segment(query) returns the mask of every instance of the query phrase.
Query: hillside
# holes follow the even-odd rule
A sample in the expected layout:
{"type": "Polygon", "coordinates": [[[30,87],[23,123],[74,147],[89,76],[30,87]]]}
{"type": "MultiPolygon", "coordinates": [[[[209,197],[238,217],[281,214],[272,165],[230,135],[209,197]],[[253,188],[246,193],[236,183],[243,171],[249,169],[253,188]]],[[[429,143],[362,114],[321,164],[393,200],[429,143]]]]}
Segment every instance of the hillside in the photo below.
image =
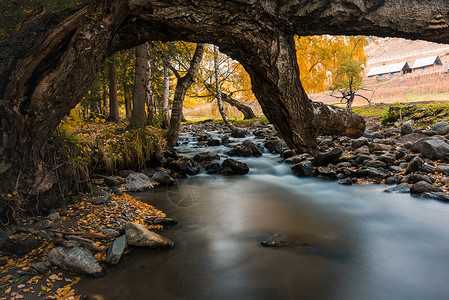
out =
{"type": "MultiPolygon", "coordinates": [[[[360,93],[375,103],[409,102],[420,101],[449,100],[449,73],[440,71],[436,72],[416,73],[381,81],[373,80],[366,80],[365,86],[368,91],[361,91],[360,93]]],[[[444,65],[449,61],[449,45],[432,43],[418,40],[414,41],[410,40],[395,38],[377,38],[367,47],[368,61],[364,72],[368,72],[371,68],[386,64],[390,64],[405,61],[411,66],[416,59],[422,58],[435,55],[439,55],[444,65]]],[[[338,99],[330,96],[330,91],[323,94],[314,94],[310,95],[312,100],[329,104],[339,104],[338,99]]],[[[356,98],[354,105],[363,105],[367,102],[360,98],[356,98]]]]}

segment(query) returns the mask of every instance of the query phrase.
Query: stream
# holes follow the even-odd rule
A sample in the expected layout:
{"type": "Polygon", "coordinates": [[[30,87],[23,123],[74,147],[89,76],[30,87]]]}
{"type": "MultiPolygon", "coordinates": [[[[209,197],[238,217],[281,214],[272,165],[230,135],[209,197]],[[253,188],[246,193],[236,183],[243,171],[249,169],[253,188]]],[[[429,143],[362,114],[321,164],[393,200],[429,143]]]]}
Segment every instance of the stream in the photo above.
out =
{"type": "MultiPolygon", "coordinates": [[[[186,179],[178,180],[178,185],[135,194],[137,198],[158,208],[180,223],[176,226],[161,233],[175,242],[175,246],[168,250],[134,249],[131,254],[124,255],[118,265],[107,268],[105,276],[101,278],[83,278],[76,288],[83,295],[101,295],[106,299],[348,299],[449,299],[449,205],[440,202],[412,197],[408,194],[392,194],[382,192],[388,185],[365,185],[343,186],[334,181],[327,181],[314,178],[297,178],[291,174],[290,166],[281,162],[279,155],[265,154],[259,158],[234,158],[249,165],[250,173],[244,176],[229,177],[202,174],[186,179]],[[289,242],[287,247],[264,247],[259,244],[263,241],[289,242]]],[[[192,158],[196,153],[207,151],[218,153],[224,161],[228,147],[197,147],[195,138],[189,134],[182,134],[177,152],[192,158]]],[[[235,145],[244,139],[233,139],[235,145]]],[[[218,132],[212,132],[217,138],[222,137],[218,132]]]]}

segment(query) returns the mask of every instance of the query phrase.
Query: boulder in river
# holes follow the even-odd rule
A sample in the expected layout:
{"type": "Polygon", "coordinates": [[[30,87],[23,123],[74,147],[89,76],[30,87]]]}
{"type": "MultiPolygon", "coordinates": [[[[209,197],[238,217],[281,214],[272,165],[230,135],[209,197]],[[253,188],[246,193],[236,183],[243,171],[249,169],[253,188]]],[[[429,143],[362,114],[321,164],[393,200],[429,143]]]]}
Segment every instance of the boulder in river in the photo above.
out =
{"type": "Polygon", "coordinates": [[[220,169],[220,174],[227,176],[238,175],[243,175],[248,174],[249,170],[248,166],[244,163],[231,159],[226,159],[222,164],[221,171],[220,169]]]}
{"type": "Polygon", "coordinates": [[[173,246],[173,242],[169,239],[163,236],[149,230],[145,226],[136,223],[128,222],[125,226],[125,233],[128,244],[134,246],[153,248],[165,248],[173,246]]]}
{"type": "Polygon", "coordinates": [[[99,277],[103,275],[103,271],[100,265],[89,251],[83,248],[75,247],[71,248],[59,247],[54,247],[48,254],[48,258],[50,262],[59,267],[65,270],[92,275],[96,277],[99,277]]]}
{"type": "Polygon", "coordinates": [[[430,192],[440,192],[442,191],[440,187],[424,181],[419,181],[411,186],[410,191],[411,194],[420,194],[430,192]]]}
{"type": "Polygon", "coordinates": [[[142,173],[132,173],[126,177],[125,182],[124,188],[129,192],[137,192],[145,190],[150,189],[157,185],[157,182],[151,179],[146,175],[142,173]]]}
{"type": "Polygon", "coordinates": [[[275,139],[271,139],[264,143],[264,147],[271,153],[281,153],[282,149],[286,147],[287,146],[283,140],[277,138],[275,139]]]}
{"type": "Polygon", "coordinates": [[[259,157],[262,156],[262,153],[257,146],[257,145],[250,141],[245,141],[241,144],[244,146],[250,149],[251,151],[251,155],[255,157],[259,157]]]}
{"type": "Polygon", "coordinates": [[[165,172],[161,170],[156,170],[152,177],[152,179],[161,184],[168,184],[173,183],[176,181],[170,175],[165,172]]]}
{"type": "Polygon", "coordinates": [[[235,128],[233,128],[231,132],[231,137],[236,138],[242,138],[246,136],[248,132],[246,129],[237,127],[235,128]]]}
{"type": "Polygon", "coordinates": [[[337,164],[343,152],[344,151],[340,148],[335,148],[325,153],[320,153],[315,159],[312,164],[315,166],[325,166],[329,164],[337,164]]]}
{"type": "Polygon", "coordinates": [[[201,166],[205,169],[207,174],[217,174],[220,172],[221,166],[219,162],[215,161],[203,161],[201,164],[201,166]]]}
{"type": "Polygon", "coordinates": [[[198,165],[191,159],[184,157],[180,157],[180,158],[170,163],[168,166],[170,169],[175,171],[182,175],[195,175],[199,173],[200,169],[198,165]]]}
{"type": "Polygon", "coordinates": [[[219,146],[221,145],[220,140],[216,139],[210,139],[207,143],[208,146],[219,146]]]}
{"type": "Polygon", "coordinates": [[[411,185],[407,183],[402,183],[398,185],[387,189],[383,192],[396,193],[409,193],[410,191],[411,185]]]}
{"type": "Polygon", "coordinates": [[[111,264],[118,264],[119,261],[124,252],[127,243],[125,234],[115,240],[111,246],[109,246],[106,257],[106,262],[110,263],[111,264]]]}
{"type": "Polygon", "coordinates": [[[209,152],[199,152],[201,153],[197,153],[193,158],[195,161],[200,162],[206,161],[219,160],[220,158],[221,157],[217,154],[209,152]]]}
{"type": "Polygon", "coordinates": [[[237,145],[232,149],[225,154],[228,154],[230,156],[251,157],[252,156],[252,152],[251,149],[243,145],[237,145]]]}
{"type": "Polygon", "coordinates": [[[292,173],[296,176],[301,177],[311,177],[313,174],[314,167],[310,161],[306,161],[308,162],[303,162],[295,164],[291,166],[292,173]]]}

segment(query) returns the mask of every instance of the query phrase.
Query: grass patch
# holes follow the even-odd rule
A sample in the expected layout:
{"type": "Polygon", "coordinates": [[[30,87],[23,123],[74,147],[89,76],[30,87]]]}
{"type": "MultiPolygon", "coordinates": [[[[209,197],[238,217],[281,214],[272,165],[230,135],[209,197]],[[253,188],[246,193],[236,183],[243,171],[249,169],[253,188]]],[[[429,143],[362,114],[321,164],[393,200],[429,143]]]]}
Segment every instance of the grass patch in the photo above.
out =
{"type": "Polygon", "coordinates": [[[422,102],[420,103],[396,103],[389,105],[387,112],[383,116],[382,121],[382,125],[386,126],[394,124],[396,122],[411,120],[415,120],[415,126],[420,126],[425,127],[430,126],[440,121],[445,121],[449,120],[449,102],[422,102]]]}
{"type": "Polygon", "coordinates": [[[387,112],[388,106],[387,104],[376,103],[376,104],[367,105],[361,106],[356,106],[352,108],[353,112],[362,116],[382,116],[387,112]]]}
{"type": "Polygon", "coordinates": [[[71,115],[62,122],[54,133],[50,143],[55,149],[58,154],[55,158],[58,162],[56,165],[61,167],[68,166],[81,172],[87,173],[98,172],[106,174],[113,174],[122,169],[140,170],[146,168],[156,159],[160,158],[162,152],[160,134],[158,130],[149,127],[130,131],[126,130],[126,123],[108,123],[103,119],[98,118],[88,122],[82,121],[74,115],[71,115]]]}

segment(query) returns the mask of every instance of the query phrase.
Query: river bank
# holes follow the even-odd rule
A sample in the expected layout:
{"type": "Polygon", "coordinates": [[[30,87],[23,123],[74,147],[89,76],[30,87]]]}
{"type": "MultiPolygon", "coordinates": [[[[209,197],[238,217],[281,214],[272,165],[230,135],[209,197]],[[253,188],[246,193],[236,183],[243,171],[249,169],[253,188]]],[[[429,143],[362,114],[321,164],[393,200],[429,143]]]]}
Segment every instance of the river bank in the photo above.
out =
{"type": "Polygon", "coordinates": [[[414,128],[411,122],[381,130],[379,122],[370,122],[364,136],[358,139],[323,137],[319,139],[321,155],[316,159],[306,154],[298,154],[286,148],[285,144],[278,136],[272,125],[265,126],[256,122],[248,128],[238,128],[232,131],[219,124],[207,122],[197,125],[185,125],[183,131],[188,135],[177,145],[178,152],[165,151],[160,167],[145,169],[146,174],[123,170],[115,177],[100,175],[94,181],[97,188],[78,205],[50,212],[46,217],[22,219],[19,226],[11,227],[7,240],[16,239],[8,251],[17,252],[15,257],[3,252],[0,271],[3,275],[2,290],[13,298],[52,297],[79,298],[70,287],[80,279],[78,275],[63,270],[48,262],[48,251],[58,244],[64,247],[80,246],[90,250],[103,269],[109,269],[106,256],[107,250],[118,237],[125,235],[125,224],[130,223],[144,224],[147,228],[157,232],[163,229],[162,222],[172,222],[160,211],[135,199],[123,192],[135,192],[160,186],[164,189],[169,185],[198,174],[205,173],[215,176],[225,176],[251,174],[251,163],[244,163],[249,158],[256,160],[262,156],[278,157],[284,163],[291,165],[291,172],[299,177],[310,177],[314,176],[328,180],[337,180],[343,185],[370,183],[384,183],[393,185],[389,192],[411,193],[417,196],[445,201],[449,198],[447,191],[448,184],[446,159],[447,140],[445,136],[449,131],[449,123],[439,123],[429,128],[414,128]],[[194,152],[185,150],[194,148],[194,152]]]}

